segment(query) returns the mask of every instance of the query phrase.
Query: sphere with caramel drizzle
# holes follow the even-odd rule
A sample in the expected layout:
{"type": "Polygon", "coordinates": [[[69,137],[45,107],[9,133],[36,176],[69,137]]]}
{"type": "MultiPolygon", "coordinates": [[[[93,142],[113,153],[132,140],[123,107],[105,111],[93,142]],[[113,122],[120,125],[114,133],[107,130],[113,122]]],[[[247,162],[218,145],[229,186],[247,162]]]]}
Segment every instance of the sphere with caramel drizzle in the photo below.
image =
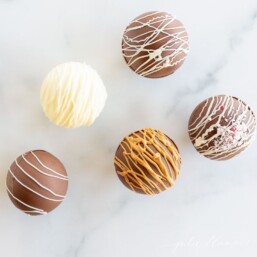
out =
{"type": "Polygon", "coordinates": [[[178,177],[181,163],[181,157],[178,148],[172,140],[160,131],[148,128],[132,133],[124,138],[117,149],[114,162],[116,171],[119,178],[124,185],[133,191],[138,193],[151,195],[159,193],[173,186],[175,181],[178,177]]]}

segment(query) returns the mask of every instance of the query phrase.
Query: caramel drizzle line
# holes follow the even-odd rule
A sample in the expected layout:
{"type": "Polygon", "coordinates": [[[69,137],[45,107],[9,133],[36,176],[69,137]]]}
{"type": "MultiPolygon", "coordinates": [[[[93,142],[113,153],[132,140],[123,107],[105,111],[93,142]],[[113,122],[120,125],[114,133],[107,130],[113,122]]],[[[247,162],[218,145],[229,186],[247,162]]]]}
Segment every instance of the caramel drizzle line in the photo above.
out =
{"type": "Polygon", "coordinates": [[[162,132],[151,129],[145,129],[140,131],[141,137],[138,133],[134,133],[130,136],[126,137],[120,145],[123,150],[123,154],[126,162],[122,162],[116,155],[115,159],[115,163],[122,171],[117,171],[118,175],[122,176],[126,182],[133,191],[136,189],[143,190],[144,193],[149,194],[155,194],[154,188],[159,192],[161,192],[174,184],[173,173],[175,178],[176,179],[179,174],[179,170],[181,161],[180,155],[175,145],[170,142],[162,132]],[[135,172],[131,166],[132,162],[138,172],[135,172]],[[149,145],[155,146],[156,152],[149,147],[149,145]],[[164,159],[168,169],[166,168],[162,158],[164,159]],[[165,185],[165,181],[168,182],[169,186],[165,185]],[[145,168],[146,172],[145,173],[141,167],[145,168]],[[156,168],[157,172],[154,171],[152,167],[156,168]],[[145,174],[146,173],[151,176],[149,177],[145,174]],[[169,151],[171,155],[166,152],[169,151]]]}

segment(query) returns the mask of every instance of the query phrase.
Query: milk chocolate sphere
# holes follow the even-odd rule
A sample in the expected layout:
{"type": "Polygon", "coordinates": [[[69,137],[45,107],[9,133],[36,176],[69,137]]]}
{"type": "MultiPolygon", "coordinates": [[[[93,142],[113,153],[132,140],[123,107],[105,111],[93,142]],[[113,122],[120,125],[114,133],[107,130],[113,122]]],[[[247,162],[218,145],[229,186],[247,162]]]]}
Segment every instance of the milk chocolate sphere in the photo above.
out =
{"type": "Polygon", "coordinates": [[[150,195],[157,194],[173,186],[175,181],[178,177],[181,163],[181,157],[178,148],[172,140],[160,131],[148,128],[135,132],[124,138],[117,149],[114,162],[116,171],[119,178],[124,185],[133,191],[143,194],[148,194],[150,195]]]}
{"type": "Polygon", "coordinates": [[[141,15],[136,18],[129,24],[124,33],[122,41],[122,49],[123,55],[129,67],[139,75],[150,78],[158,78],[167,76],[175,72],[183,63],[189,50],[188,34],[185,28],[181,22],[173,16],[165,12],[152,11],[154,12],[148,12],[141,15]]]}
{"type": "Polygon", "coordinates": [[[67,191],[68,183],[68,179],[66,171],[62,163],[54,156],[48,152],[41,150],[34,150],[21,155],[13,162],[8,171],[6,183],[8,195],[15,206],[26,214],[33,215],[44,215],[56,208],[64,199],[67,191]]]}
{"type": "Polygon", "coordinates": [[[236,97],[224,95],[217,95],[209,98],[200,103],[195,109],[190,117],[188,126],[190,139],[197,151],[206,157],[215,160],[227,160],[237,155],[247,148],[253,141],[255,137],[256,127],[256,119],[254,113],[248,105],[236,97]]]}

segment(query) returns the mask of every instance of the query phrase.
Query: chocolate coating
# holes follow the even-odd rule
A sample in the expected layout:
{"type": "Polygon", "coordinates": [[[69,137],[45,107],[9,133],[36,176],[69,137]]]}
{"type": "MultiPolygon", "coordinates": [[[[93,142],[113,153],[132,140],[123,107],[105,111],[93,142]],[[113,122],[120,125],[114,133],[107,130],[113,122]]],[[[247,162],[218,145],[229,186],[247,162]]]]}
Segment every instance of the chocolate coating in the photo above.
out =
{"type": "Polygon", "coordinates": [[[237,155],[246,149],[252,142],[255,138],[256,128],[256,119],[254,114],[250,107],[241,100],[235,97],[224,95],[217,95],[209,98],[200,103],[195,109],[190,117],[188,126],[190,139],[197,151],[206,157],[215,160],[227,160],[237,155]]]}
{"type": "Polygon", "coordinates": [[[133,133],[128,136],[126,136],[120,144],[116,152],[114,162],[116,171],[119,178],[124,185],[133,191],[144,194],[157,194],[167,189],[173,185],[179,174],[181,162],[181,157],[177,147],[173,141],[160,131],[148,128],[133,133]]]}
{"type": "Polygon", "coordinates": [[[41,150],[34,150],[26,153],[18,157],[9,168],[6,181],[7,191],[10,198],[13,203],[17,208],[30,215],[41,215],[46,214],[56,208],[64,199],[67,191],[68,183],[68,179],[66,171],[62,163],[54,156],[48,152],[41,150]]]}
{"type": "Polygon", "coordinates": [[[148,12],[141,15],[136,18],[129,24],[124,33],[122,41],[122,50],[125,60],[131,69],[135,71],[139,75],[150,78],[158,78],[167,76],[175,72],[183,63],[189,50],[188,35],[182,23],[173,16],[165,12],[152,11],[154,12],[148,12]]]}

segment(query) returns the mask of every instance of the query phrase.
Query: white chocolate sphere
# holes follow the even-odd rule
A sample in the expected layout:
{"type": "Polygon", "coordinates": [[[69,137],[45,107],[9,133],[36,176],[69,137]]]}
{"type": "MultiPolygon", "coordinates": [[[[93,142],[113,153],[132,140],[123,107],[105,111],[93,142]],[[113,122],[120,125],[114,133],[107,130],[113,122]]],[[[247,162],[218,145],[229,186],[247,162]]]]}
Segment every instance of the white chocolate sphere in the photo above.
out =
{"type": "Polygon", "coordinates": [[[51,121],[57,125],[69,128],[75,128],[83,126],[90,126],[100,114],[104,107],[106,101],[107,95],[106,89],[100,77],[94,69],[84,63],[74,62],[69,62],[60,65],[51,70],[45,79],[41,88],[40,99],[45,114],[51,121]]]}

